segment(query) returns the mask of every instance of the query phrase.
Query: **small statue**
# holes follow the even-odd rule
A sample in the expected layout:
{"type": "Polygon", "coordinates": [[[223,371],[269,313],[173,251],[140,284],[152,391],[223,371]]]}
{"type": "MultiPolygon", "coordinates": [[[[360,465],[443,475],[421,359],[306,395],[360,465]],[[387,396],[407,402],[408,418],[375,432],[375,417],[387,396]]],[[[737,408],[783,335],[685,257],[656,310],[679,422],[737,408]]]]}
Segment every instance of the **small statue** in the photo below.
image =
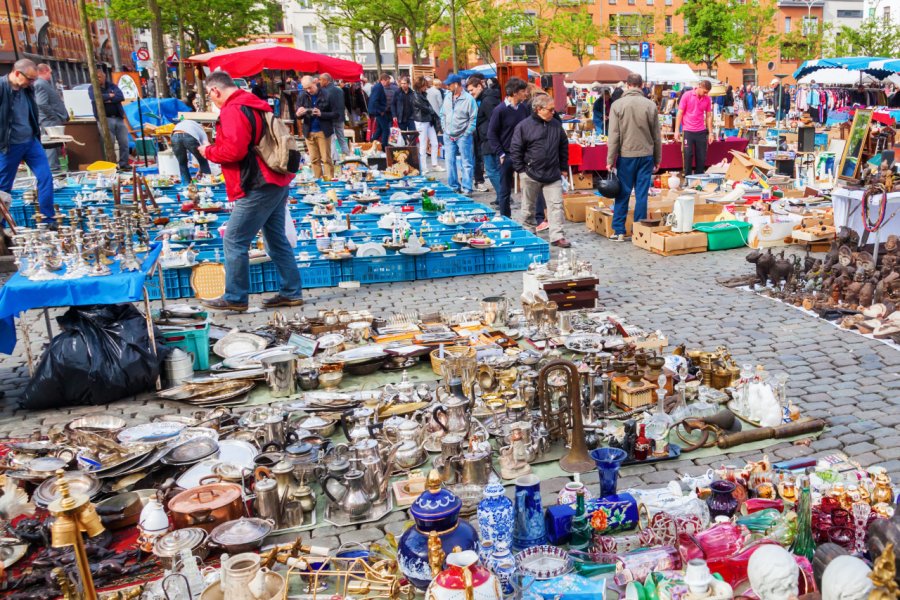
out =
{"type": "Polygon", "coordinates": [[[853,282],[846,286],[843,293],[843,300],[846,305],[853,307],[858,306],[860,294],[865,280],[865,273],[861,267],[856,272],[853,279],[853,282]]]}
{"type": "Polygon", "coordinates": [[[871,573],[869,576],[875,587],[869,595],[867,600],[896,600],[900,595],[900,588],[896,581],[896,567],[893,543],[889,543],[885,547],[881,555],[876,559],[871,573]]]}
{"type": "Polygon", "coordinates": [[[875,289],[878,279],[873,277],[864,283],[859,294],[859,305],[864,308],[870,306],[872,303],[874,296],[875,289]]]}
{"type": "Polygon", "coordinates": [[[766,544],[756,550],[750,558],[747,569],[748,576],[753,590],[760,600],[791,600],[797,598],[799,591],[799,567],[790,552],[778,545],[772,544],[766,544]]]}
{"type": "Polygon", "coordinates": [[[770,249],[764,253],[757,251],[751,252],[746,258],[747,262],[756,264],[757,283],[763,286],[767,285],[770,276],[769,275],[771,269],[774,265],[776,260],[770,249]]]}
{"type": "Polygon", "coordinates": [[[185,194],[189,201],[195,205],[195,206],[199,204],[200,198],[199,188],[197,187],[195,183],[191,182],[185,190],[185,194]]]}
{"type": "Polygon", "coordinates": [[[769,277],[776,288],[783,284],[786,285],[792,279],[794,272],[794,266],[791,261],[785,258],[783,250],[778,259],[776,259],[770,271],[769,277]]]}

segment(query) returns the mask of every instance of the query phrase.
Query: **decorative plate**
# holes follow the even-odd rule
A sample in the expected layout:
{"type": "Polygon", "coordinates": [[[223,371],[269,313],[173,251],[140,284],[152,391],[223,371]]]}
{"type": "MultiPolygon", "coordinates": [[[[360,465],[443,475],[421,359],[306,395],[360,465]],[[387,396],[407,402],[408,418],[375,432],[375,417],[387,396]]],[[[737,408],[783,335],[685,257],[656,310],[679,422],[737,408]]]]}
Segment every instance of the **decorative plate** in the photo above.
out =
{"type": "Polygon", "coordinates": [[[526,549],[516,554],[515,559],[518,570],[525,575],[530,576],[537,580],[546,580],[561,576],[573,570],[573,561],[568,552],[564,549],[548,545],[542,545],[526,549]]]}
{"type": "Polygon", "coordinates": [[[216,342],[213,348],[214,353],[223,358],[228,358],[239,355],[248,353],[261,351],[266,348],[267,342],[263,337],[252,334],[241,332],[232,332],[216,342]]]}
{"type": "Polygon", "coordinates": [[[124,444],[131,443],[145,443],[162,441],[176,436],[185,428],[185,424],[170,422],[154,422],[137,425],[127,428],[120,432],[117,437],[120,442],[124,444]]]}
{"type": "Polygon", "coordinates": [[[344,336],[337,334],[327,334],[318,338],[319,346],[319,350],[325,350],[339,346],[345,342],[344,336]]]}
{"type": "Polygon", "coordinates": [[[359,245],[356,252],[356,257],[381,257],[386,256],[386,251],[382,244],[374,242],[367,242],[359,245]]]}
{"type": "Polygon", "coordinates": [[[200,436],[189,440],[171,448],[166,454],[161,457],[160,462],[167,465],[182,466],[195,463],[216,453],[219,448],[218,443],[212,438],[205,436],[200,436]]]}

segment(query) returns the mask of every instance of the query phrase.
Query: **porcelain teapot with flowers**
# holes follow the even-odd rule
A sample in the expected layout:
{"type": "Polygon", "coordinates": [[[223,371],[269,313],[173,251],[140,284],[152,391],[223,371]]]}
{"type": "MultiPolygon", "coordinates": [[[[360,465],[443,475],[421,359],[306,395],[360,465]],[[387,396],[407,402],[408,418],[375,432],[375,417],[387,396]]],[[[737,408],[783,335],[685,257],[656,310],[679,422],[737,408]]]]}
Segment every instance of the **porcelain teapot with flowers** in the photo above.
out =
{"type": "Polygon", "coordinates": [[[473,550],[460,551],[457,546],[446,558],[447,568],[439,573],[428,587],[425,594],[425,600],[502,600],[502,596],[499,583],[495,576],[486,568],[480,564],[478,554],[473,550]]]}

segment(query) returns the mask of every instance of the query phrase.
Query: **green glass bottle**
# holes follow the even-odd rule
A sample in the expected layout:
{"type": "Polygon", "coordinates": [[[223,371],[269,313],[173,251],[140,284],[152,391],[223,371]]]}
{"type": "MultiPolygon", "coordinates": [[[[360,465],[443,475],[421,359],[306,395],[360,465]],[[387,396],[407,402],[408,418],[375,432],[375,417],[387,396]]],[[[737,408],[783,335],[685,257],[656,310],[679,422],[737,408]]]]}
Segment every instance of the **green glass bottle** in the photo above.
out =
{"type": "Polygon", "coordinates": [[[809,486],[803,486],[797,507],[797,529],[795,537],[790,549],[793,554],[812,560],[816,547],[812,530],[811,496],[809,486]]]}
{"type": "Polygon", "coordinates": [[[583,490],[578,490],[576,500],[576,513],[572,521],[570,542],[569,546],[571,550],[589,551],[591,546],[593,530],[591,526],[589,517],[586,510],[584,494],[583,490]]]}

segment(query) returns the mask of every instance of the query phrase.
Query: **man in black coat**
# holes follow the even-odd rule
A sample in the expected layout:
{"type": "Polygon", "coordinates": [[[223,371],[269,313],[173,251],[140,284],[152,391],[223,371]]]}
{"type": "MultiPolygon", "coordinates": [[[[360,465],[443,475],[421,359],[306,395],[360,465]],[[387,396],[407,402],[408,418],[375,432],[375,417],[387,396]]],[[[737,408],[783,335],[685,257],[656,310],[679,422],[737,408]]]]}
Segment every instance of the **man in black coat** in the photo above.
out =
{"type": "Polygon", "coordinates": [[[323,73],[319,75],[319,81],[321,92],[327,96],[331,110],[336,115],[333,124],[335,147],[332,157],[335,161],[339,160],[342,155],[350,155],[350,150],[349,145],[344,133],[346,114],[345,94],[343,90],[335,84],[332,76],[328,73],[323,73]]]}
{"type": "Polygon", "coordinates": [[[495,89],[487,86],[486,80],[481,75],[471,75],[467,81],[467,90],[475,99],[478,106],[476,117],[476,129],[474,142],[475,154],[474,189],[481,192],[485,192],[489,190],[484,184],[485,170],[495,191],[499,190],[500,182],[499,163],[496,157],[487,157],[492,152],[488,140],[488,128],[492,112],[500,103],[499,92],[495,89]]]}
{"type": "Polygon", "coordinates": [[[505,86],[506,98],[493,112],[488,126],[488,141],[490,152],[489,156],[496,157],[499,167],[499,184],[496,201],[500,214],[507,217],[511,217],[511,195],[514,171],[510,157],[512,136],[517,125],[523,120],[529,116],[530,109],[524,105],[528,91],[527,83],[520,78],[512,77],[507,82],[505,86]]]}
{"type": "Polygon", "coordinates": [[[413,92],[410,86],[410,80],[408,75],[402,75],[399,79],[399,87],[394,93],[391,104],[391,110],[393,117],[397,120],[398,128],[402,131],[414,131],[416,130],[413,114],[414,109],[413,104],[413,92]]]}
{"type": "Polygon", "coordinates": [[[546,94],[536,94],[532,100],[533,114],[517,125],[511,141],[511,158],[515,171],[524,174],[522,183],[524,195],[522,214],[525,219],[533,214],[538,195],[542,190],[546,204],[546,213],[549,224],[549,236],[551,245],[568,249],[571,245],[564,237],[563,228],[564,216],[562,194],[562,176],[568,172],[568,139],[560,121],[557,117],[552,98],[546,94]]]}

